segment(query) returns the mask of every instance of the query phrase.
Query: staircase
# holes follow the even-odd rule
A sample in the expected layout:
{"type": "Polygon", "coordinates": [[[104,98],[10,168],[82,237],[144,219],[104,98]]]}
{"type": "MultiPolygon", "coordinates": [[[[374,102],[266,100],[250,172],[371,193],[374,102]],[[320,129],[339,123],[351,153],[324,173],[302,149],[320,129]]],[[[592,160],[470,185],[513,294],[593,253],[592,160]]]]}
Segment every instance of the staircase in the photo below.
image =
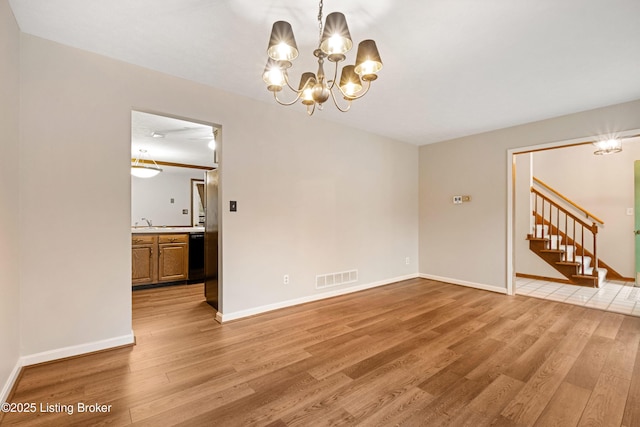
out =
{"type": "Polygon", "coordinates": [[[536,224],[536,228],[533,235],[528,236],[530,250],[534,252],[563,275],[573,284],[583,286],[596,287],[600,287],[606,278],[607,272],[607,268],[594,268],[591,264],[594,257],[574,243],[563,244],[563,235],[559,234],[549,234],[549,225],[536,224]],[[581,252],[581,256],[576,254],[581,252]]]}
{"type": "Polygon", "coordinates": [[[533,224],[532,233],[527,236],[530,249],[551,266],[567,278],[570,283],[581,286],[600,287],[606,278],[608,271],[607,266],[597,256],[597,242],[598,222],[601,226],[603,222],[536,178],[533,181],[553,194],[554,199],[531,186],[533,214],[533,224]],[[587,219],[591,219],[591,225],[584,221],[575,214],[569,211],[572,207],[583,213],[587,219]]]}

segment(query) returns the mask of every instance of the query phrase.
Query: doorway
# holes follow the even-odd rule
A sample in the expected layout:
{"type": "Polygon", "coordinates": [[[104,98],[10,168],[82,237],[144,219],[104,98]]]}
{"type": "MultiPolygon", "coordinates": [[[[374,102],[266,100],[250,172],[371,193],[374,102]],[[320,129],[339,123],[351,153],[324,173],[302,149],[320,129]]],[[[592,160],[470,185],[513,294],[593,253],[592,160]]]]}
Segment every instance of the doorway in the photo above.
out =
{"type": "Polygon", "coordinates": [[[206,206],[205,184],[207,171],[218,171],[221,146],[221,125],[162,113],[133,110],[131,117],[131,141],[132,165],[137,164],[142,166],[145,177],[136,176],[132,166],[131,189],[132,266],[132,290],[154,287],[205,283],[206,266],[216,266],[216,302],[221,286],[218,268],[222,253],[218,250],[219,240],[218,236],[217,197],[215,206],[206,206]],[[205,245],[205,240],[212,240],[206,233],[208,222],[215,220],[216,233],[215,241],[205,245]],[[206,246],[217,248],[209,254],[204,254],[206,246]],[[196,256],[203,258],[200,263],[196,256]]]}
{"type": "MultiPolygon", "coordinates": [[[[507,293],[511,295],[516,294],[516,263],[518,251],[522,249],[526,234],[516,228],[519,221],[518,215],[522,215],[522,208],[518,209],[518,199],[516,195],[519,191],[522,197],[522,187],[527,188],[531,186],[531,178],[523,185],[521,177],[517,182],[518,170],[517,157],[523,155],[535,155],[543,152],[545,156],[552,156],[556,153],[560,153],[559,149],[567,148],[566,153],[570,152],[569,147],[583,150],[588,157],[583,157],[583,161],[598,162],[607,168],[593,174],[592,179],[596,181],[582,183],[584,188],[602,187],[605,181],[603,177],[609,178],[618,172],[619,167],[613,165],[613,159],[619,162],[621,153],[604,156],[593,156],[593,141],[586,141],[582,139],[571,140],[507,150],[508,165],[507,222],[507,293]]],[[[631,187],[633,180],[632,174],[633,168],[633,160],[626,169],[627,177],[622,176],[613,181],[609,180],[609,187],[604,190],[600,189],[598,193],[592,193],[586,200],[587,206],[595,206],[597,211],[601,206],[617,204],[612,214],[604,213],[609,219],[607,231],[608,235],[612,236],[612,230],[616,228],[624,243],[620,245],[603,240],[598,258],[608,259],[606,253],[613,249],[613,260],[619,260],[618,256],[627,256],[621,268],[624,277],[633,275],[631,264],[634,258],[633,243],[631,239],[632,223],[625,227],[624,222],[634,219],[629,214],[629,208],[633,210],[633,200],[629,198],[629,194],[633,194],[633,190],[625,195],[613,196],[611,189],[616,187],[616,182],[625,181],[625,185],[631,187]],[[612,201],[612,197],[627,197],[622,201],[618,200],[612,201]],[[617,255],[621,251],[626,255],[617,255]]],[[[640,130],[633,130],[621,133],[617,136],[623,140],[623,156],[640,158],[640,130]]],[[[576,168],[565,156],[565,161],[556,168],[555,174],[570,176],[569,171],[576,168]]],[[[524,221],[520,217],[520,224],[524,221]]]]}

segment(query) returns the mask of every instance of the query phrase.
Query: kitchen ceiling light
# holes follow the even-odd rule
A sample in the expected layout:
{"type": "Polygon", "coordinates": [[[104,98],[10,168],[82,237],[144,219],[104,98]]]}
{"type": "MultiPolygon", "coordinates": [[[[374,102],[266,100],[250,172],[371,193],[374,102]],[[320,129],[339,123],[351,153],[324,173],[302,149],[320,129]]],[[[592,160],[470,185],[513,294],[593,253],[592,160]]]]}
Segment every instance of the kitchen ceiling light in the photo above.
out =
{"type": "Polygon", "coordinates": [[[322,110],[323,103],[331,97],[336,108],[342,112],[349,111],[352,101],[360,98],[368,92],[372,81],[376,80],[383,65],[374,40],[365,40],[359,44],[355,65],[344,66],[338,85],[338,63],[346,59],[346,53],[351,49],[353,44],[345,17],[341,12],[333,12],[326,17],[325,25],[322,24],[323,10],[323,1],[320,0],[318,17],[319,37],[318,47],[313,53],[318,63],[317,73],[307,72],[303,73],[297,90],[289,84],[288,70],[298,55],[298,49],[290,23],[283,21],[277,21],[273,25],[267,52],[269,56],[263,75],[263,79],[269,91],[273,92],[276,102],[286,106],[295,104],[299,99],[307,108],[307,114],[312,115],[317,107],[322,110]],[[283,103],[277,96],[285,85],[296,94],[295,100],[283,103]],[[325,58],[336,64],[332,79],[327,79],[323,66],[325,58]],[[347,102],[347,106],[343,108],[337,102],[334,89],[338,91],[347,102]],[[363,91],[362,81],[367,83],[363,91]]]}
{"type": "Polygon", "coordinates": [[[148,156],[147,150],[140,149],[138,155],[132,163],[131,168],[131,175],[141,178],[149,178],[153,177],[162,172],[162,169],[158,167],[157,163],[152,159],[148,156]]]}
{"type": "Polygon", "coordinates": [[[208,148],[214,151],[215,151],[216,147],[216,132],[215,127],[212,132],[211,140],[208,143],[208,148]]]}
{"type": "Polygon", "coordinates": [[[608,154],[617,153],[622,151],[622,145],[621,147],[622,141],[619,139],[610,139],[598,141],[594,143],[597,149],[594,153],[596,155],[603,155],[608,154]]]}

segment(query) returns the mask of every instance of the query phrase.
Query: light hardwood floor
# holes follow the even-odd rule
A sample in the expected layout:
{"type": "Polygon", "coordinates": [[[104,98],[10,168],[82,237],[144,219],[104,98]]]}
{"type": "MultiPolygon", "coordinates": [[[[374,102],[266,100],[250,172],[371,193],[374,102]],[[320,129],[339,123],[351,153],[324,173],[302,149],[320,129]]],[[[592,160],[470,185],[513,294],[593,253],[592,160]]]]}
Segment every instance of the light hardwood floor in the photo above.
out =
{"type": "Polygon", "coordinates": [[[640,426],[640,318],[523,296],[514,297],[422,279],[415,279],[348,295],[280,310],[222,325],[215,323],[213,310],[202,300],[203,287],[196,285],[140,291],[133,293],[133,320],[137,346],[26,368],[11,401],[56,404],[98,403],[112,406],[110,414],[62,413],[6,414],[1,425],[89,426],[94,425],[285,426],[379,425],[474,426],[585,425],[640,426]]]}

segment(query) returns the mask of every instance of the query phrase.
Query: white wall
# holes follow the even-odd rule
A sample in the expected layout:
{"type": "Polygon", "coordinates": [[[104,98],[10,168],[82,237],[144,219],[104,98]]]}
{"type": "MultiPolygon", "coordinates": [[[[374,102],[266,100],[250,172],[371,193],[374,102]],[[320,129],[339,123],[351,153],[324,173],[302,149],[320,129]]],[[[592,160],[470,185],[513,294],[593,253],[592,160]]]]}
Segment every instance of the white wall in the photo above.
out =
{"type": "Polygon", "coordinates": [[[19,221],[19,183],[16,178],[19,172],[19,31],[12,13],[6,0],[0,0],[0,379],[0,402],[3,402],[9,392],[8,387],[16,373],[13,369],[17,366],[20,353],[19,324],[19,304],[20,300],[19,283],[19,221]]]}
{"type": "Polygon", "coordinates": [[[30,167],[22,169],[22,259],[29,260],[22,270],[23,355],[123,336],[131,330],[130,254],[131,179],[129,174],[131,109],[157,112],[221,124],[224,129],[221,156],[221,189],[224,207],[231,200],[238,200],[238,213],[223,212],[224,313],[245,311],[319,294],[314,287],[315,274],[359,268],[360,280],[356,285],[379,283],[417,273],[417,147],[325,122],[320,114],[310,119],[303,110],[254,101],[23,34],[22,39],[22,161],[30,167]],[[282,285],[282,275],[291,274],[291,284],[282,285]],[[405,256],[414,261],[409,266],[404,263],[405,256]]]}
{"type": "Polygon", "coordinates": [[[591,144],[538,152],[533,154],[533,167],[534,175],[560,192],[604,221],[604,226],[599,228],[598,237],[598,256],[622,275],[631,278],[635,277],[634,219],[634,215],[627,215],[627,208],[634,208],[634,161],[640,159],[640,138],[624,141],[622,152],[603,156],[593,155],[594,148],[591,144]]]}
{"type": "Polygon", "coordinates": [[[507,149],[581,138],[592,138],[603,130],[622,131],[640,128],[640,99],[631,102],[458,139],[420,147],[420,270],[422,274],[447,278],[453,281],[468,281],[501,290],[506,289],[507,259],[506,253],[507,219],[507,189],[507,166],[512,164],[507,158],[507,149]],[[468,194],[472,196],[471,204],[453,205],[450,197],[456,194],[468,194]]]}
{"type": "Polygon", "coordinates": [[[152,178],[145,178],[131,177],[131,223],[133,227],[137,221],[139,226],[147,226],[146,222],[142,218],[150,219],[154,226],[191,226],[192,211],[191,202],[191,179],[197,179],[204,180],[204,170],[162,166],[163,172],[152,178]],[[188,209],[188,214],[183,214],[183,209],[188,209]]]}

